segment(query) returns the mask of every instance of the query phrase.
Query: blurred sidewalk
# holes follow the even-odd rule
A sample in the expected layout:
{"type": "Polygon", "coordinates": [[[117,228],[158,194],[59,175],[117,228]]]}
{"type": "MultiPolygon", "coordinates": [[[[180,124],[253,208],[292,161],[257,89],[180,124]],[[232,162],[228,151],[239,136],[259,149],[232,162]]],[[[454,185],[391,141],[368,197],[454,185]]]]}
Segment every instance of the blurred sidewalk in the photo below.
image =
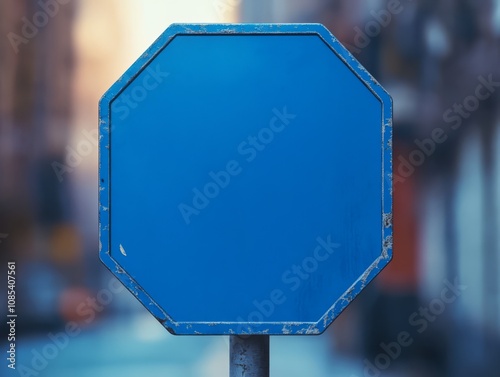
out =
{"type": "MultiPolygon", "coordinates": [[[[229,348],[228,337],[195,336],[172,336],[154,319],[146,312],[137,316],[113,318],[100,322],[91,328],[86,329],[69,341],[67,347],[63,348],[53,360],[47,360],[48,365],[39,373],[38,377],[108,377],[112,376],[129,377],[147,376],[152,377],[217,377],[229,375],[229,348]]],[[[349,377],[354,374],[362,377],[362,372],[358,365],[340,358],[332,357],[330,350],[329,338],[327,334],[322,336],[304,337],[271,337],[271,376],[301,377],[344,376],[349,377]]],[[[33,358],[37,352],[42,353],[45,346],[53,342],[45,335],[28,336],[18,342],[18,369],[23,365],[34,370],[33,358]]]]}

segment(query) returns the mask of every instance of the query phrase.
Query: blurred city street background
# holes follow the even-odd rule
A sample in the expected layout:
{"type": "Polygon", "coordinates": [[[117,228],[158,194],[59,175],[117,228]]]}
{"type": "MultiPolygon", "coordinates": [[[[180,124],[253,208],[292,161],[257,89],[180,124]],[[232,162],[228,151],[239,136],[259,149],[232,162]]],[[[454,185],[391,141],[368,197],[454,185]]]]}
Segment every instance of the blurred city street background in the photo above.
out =
{"type": "Polygon", "coordinates": [[[500,376],[500,362],[500,136],[500,0],[42,0],[0,0],[0,276],[5,285],[0,288],[1,348],[0,376],[80,377],[135,376],[228,376],[228,339],[224,337],[175,337],[169,334],[98,261],[97,106],[100,96],[171,23],[192,22],[322,22],[391,94],[394,101],[394,260],[323,335],[310,337],[275,337],[271,339],[271,374],[275,376],[410,377],[430,376],[500,376]],[[7,368],[7,261],[17,262],[17,370],[7,368]]]}

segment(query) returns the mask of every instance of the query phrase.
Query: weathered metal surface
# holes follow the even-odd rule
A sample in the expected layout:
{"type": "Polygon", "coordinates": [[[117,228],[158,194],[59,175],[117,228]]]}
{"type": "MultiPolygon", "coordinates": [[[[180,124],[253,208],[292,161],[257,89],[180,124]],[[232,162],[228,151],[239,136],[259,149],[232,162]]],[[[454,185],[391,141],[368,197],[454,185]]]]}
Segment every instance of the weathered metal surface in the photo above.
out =
{"type": "Polygon", "coordinates": [[[392,258],[392,104],[389,95],[321,24],[172,25],[103,96],[100,105],[100,208],[100,255],[103,262],[165,327],[175,334],[320,334],[392,258]]]}
{"type": "Polygon", "coordinates": [[[269,377],[269,371],[270,361],[269,357],[270,337],[266,335],[255,335],[253,336],[230,336],[230,377],[269,377]]]}

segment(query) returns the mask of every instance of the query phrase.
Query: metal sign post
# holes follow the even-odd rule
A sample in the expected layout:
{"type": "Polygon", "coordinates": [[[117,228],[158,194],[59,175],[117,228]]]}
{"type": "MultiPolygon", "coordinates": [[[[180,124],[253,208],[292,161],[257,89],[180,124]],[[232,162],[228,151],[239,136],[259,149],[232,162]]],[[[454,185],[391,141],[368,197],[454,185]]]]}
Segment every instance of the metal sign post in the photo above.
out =
{"type": "Polygon", "coordinates": [[[388,94],[324,26],[317,24],[182,24],[170,26],[103,96],[100,103],[99,196],[100,256],[103,262],[172,335],[231,335],[231,375],[269,375],[269,335],[308,335],[321,333],[392,259],[392,101],[388,94]]]}
{"type": "Polygon", "coordinates": [[[269,377],[269,371],[270,357],[269,355],[270,337],[265,335],[249,336],[239,336],[235,335],[230,337],[230,377],[269,377]]]}

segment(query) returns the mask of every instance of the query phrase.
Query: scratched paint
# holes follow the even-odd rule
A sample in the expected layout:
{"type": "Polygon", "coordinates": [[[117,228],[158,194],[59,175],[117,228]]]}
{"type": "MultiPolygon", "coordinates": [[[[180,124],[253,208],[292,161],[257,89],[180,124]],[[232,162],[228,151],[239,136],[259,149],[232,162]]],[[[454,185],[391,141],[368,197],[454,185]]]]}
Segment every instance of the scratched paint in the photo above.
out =
{"type": "Polygon", "coordinates": [[[268,336],[254,336],[246,337],[230,336],[230,377],[269,377],[269,353],[270,341],[268,336]]]}

